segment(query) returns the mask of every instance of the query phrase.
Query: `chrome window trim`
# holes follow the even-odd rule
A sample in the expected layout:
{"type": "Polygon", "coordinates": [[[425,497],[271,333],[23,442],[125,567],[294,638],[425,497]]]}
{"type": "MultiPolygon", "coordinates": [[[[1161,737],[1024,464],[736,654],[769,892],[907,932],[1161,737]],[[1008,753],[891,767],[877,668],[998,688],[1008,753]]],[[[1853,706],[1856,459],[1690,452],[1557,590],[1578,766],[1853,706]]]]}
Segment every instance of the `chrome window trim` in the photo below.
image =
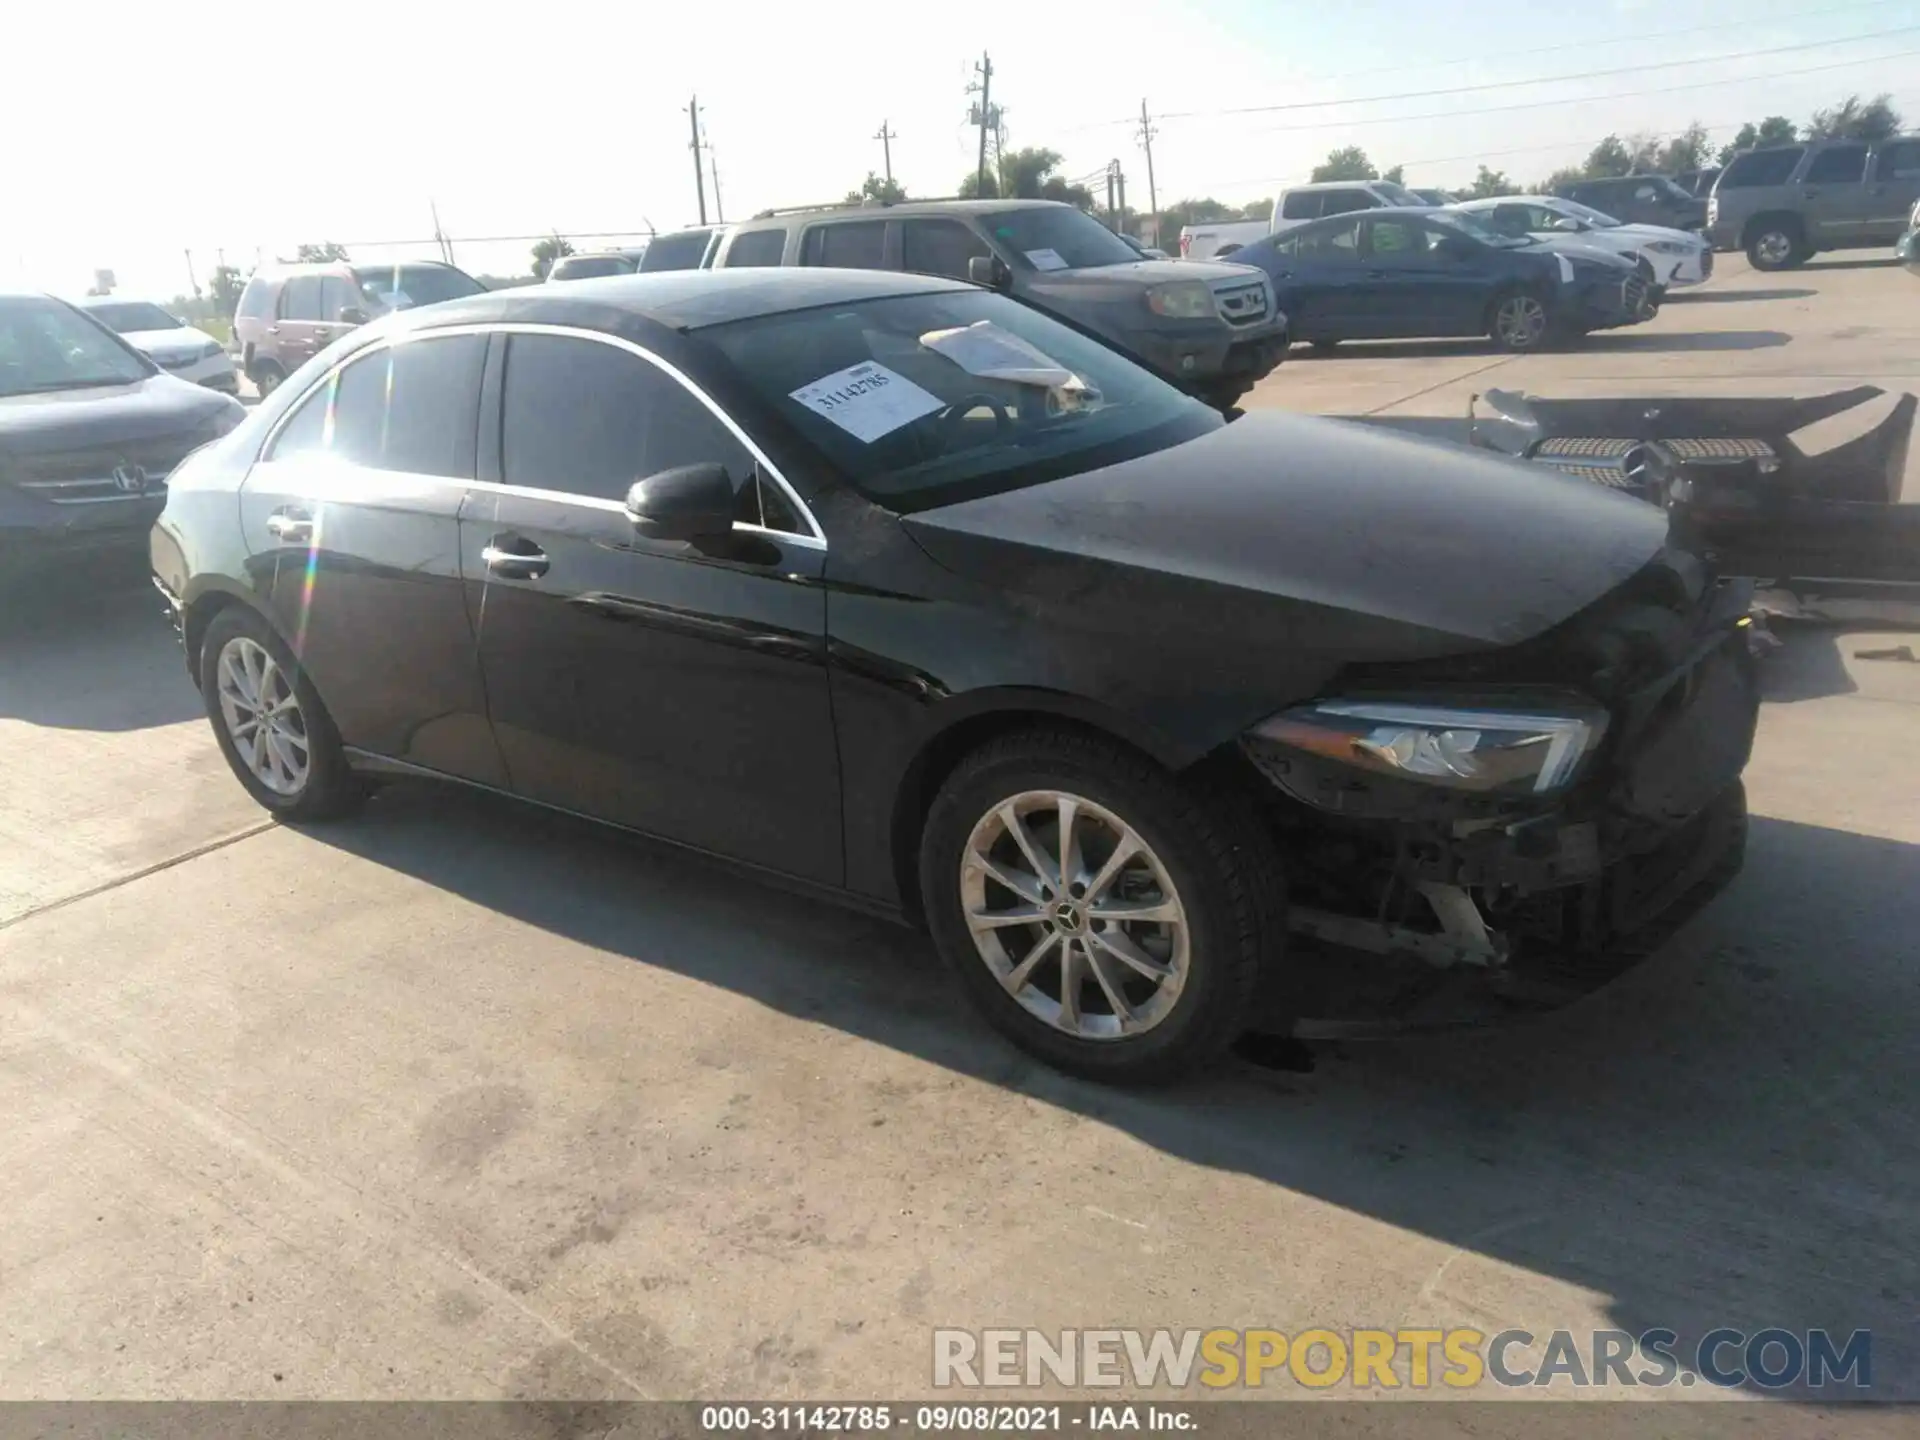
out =
{"type": "MultiPolygon", "coordinates": [[[[739,521],[733,522],[733,531],[775,536],[806,548],[826,550],[826,537],[811,509],[761,447],[692,379],[664,358],[626,338],[579,327],[532,322],[477,322],[412,331],[382,338],[351,353],[328,369],[273,423],[255,464],[279,463],[271,455],[282,430],[346,367],[395,346],[434,338],[463,335],[534,334],[596,342],[629,353],[667,375],[706,408],[749,453],[785,495],[809,529],[805,532],[792,532],[739,521]]],[[[436,477],[477,491],[521,496],[625,514],[625,503],[572,493],[474,479],[463,481],[453,477],[436,477]]]]}

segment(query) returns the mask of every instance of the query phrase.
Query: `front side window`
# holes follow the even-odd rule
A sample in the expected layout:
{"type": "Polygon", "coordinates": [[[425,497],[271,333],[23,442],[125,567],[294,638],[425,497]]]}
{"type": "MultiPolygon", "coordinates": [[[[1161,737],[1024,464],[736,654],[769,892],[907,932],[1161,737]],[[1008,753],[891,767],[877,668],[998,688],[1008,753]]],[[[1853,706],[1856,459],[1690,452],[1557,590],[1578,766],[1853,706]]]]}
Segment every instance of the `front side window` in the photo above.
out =
{"type": "Polygon", "coordinates": [[[727,250],[724,263],[727,268],[744,267],[773,267],[781,264],[787,235],[785,229],[769,229],[735,234],[727,250]]]}
{"type": "Polygon", "coordinates": [[[1882,181],[1920,178],[1920,140],[1905,140],[1884,143],[1881,149],[1876,165],[1876,177],[1882,181]]]}
{"type": "Polygon", "coordinates": [[[654,365],[625,350],[596,341],[562,336],[514,335],[508,345],[502,403],[502,470],[505,483],[602,500],[624,501],[633,483],[664,470],[705,462],[725,465],[738,490],[756,474],[752,457],[734,434],[682,385],[654,365]]]}
{"type": "Polygon", "coordinates": [[[1295,253],[1299,259],[1324,263],[1349,263],[1357,259],[1359,244],[1359,225],[1357,220],[1340,224],[1315,228],[1296,237],[1295,253]]]}
{"type": "Polygon", "coordinates": [[[1393,218],[1367,221],[1370,253],[1374,259],[1388,262],[1421,260],[1426,256],[1432,240],[1437,237],[1418,221],[1404,218],[1393,218]]]}
{"type": "Polygon", "coordinates": [[[1808,167],[1805,177],[1805,183],[1859,183],[1864,177],[1868,151],[1865,145],[1834,146],[1815,155],[1808,167]]]}
{"type": "Polygon", "coordinates": [[[151,302],[116,302],[86,306],[87,313],[119,334],[129,334],[182,328],[182,322],[151,302]]]}
{"type": "Polygon", "coordinates": [[[989,233],[1030,268],[1042,272],[1136,263],[1140,257],[1115,234],[1083,212],[1068,205],[1036,205],[982,215],[979,221],[989,233]]]}
{"type": "Polygon", "coordinates": [[[973,291],[897,296],[771,315],[704,328],[695,336],[713,344],[746,385],[858,490],[889,510],[910,511],[1033,484],[1167,448],[1225,424],[1219,415],[1116,352],[1007,297],[973,291]]]}
{"type": "Polygon", "coordinates": [[[486,345],[484,335],[459,335],[413,339],[381,348],[350,362],[310,392],[277,435],[267,458],[274,461],[317,453],[370,469],[471,480],[475,461],[475,424],[486,345]]]}
{"type": "Polygon", "coordinates": [[[1717,189],[1724,190],[1780,185],[1788,181],[1804,153],[1801,147],[1785,147],[1746,153],[1735,157],[1724,170],[1717,184],[1717,189]]]}
{"type": "Polygon", "coordinates": [[[1489,226],[1504,235],[1515,236],[1527,235],[1536,228],[1547,228],[1535,224],[1533,209],[1517,204],[1503,204],[1494,207],[1489,211],[1473,211],[1489,226]]]}
{"type": "Polygon", "coordinates": [[[0,296],[0,396],[46,393],[70,389],[101,388],[136,383],[157,372],[149,363],[103,327],[62,302],[44,296],[0,296]]]}
{"type": "Polygon", "coordinates": [[[343,277],[329,276],[323,278],[321,297],[321,317],[328,322],[337,322],[343,318],[343,312],[350,309],[363,308],[363,302],[353,286],[343,277]]]}
{"type": "Polygon", "coordinates": [[[1321,214],[1319,192],[1293,191],[1286,195],[1282,203],[1282,218],[1292,220],[1304,220],[1318,218],[1321,214]]]}
{"type": "Polygon", "coordinates": [[[885,220],[820,224],[810,227],[802,238],[801,264],[811,266],[872,269],[884,268],[885,220]]]}
{"type": "Polygon", "coordinates": [[[1338,190],[1323,192],[1321,214],[1327,216],[1350,213],[1374,207],[1376,203],[1371,195],[1361,190],[1338,190]]]}
{"type": "Polygon", "coordinates": [[[955,221],[931,219],[909,219],[901,223],[902,249],[902,266],[906,271],[969,280],[968,262],[972,257],[988,257],[990,250],[969,227],[955,221]]]}
{"type": "Polygon", "coordinates": [[[1417,206],[1424,203],[1421,197],[1413,191],[1392,181],[1382,180],[1372,182],[1372,190],[1375,195],[1395,206],[1417,206]]]}
{"type": "Polygon", "coordinates": [[[307,275],[289,278],[282,292],[279,313],[280,319],[296,321],[318,321],[321,317],[321,299],[322,285],[320,276],[307,275]]]}

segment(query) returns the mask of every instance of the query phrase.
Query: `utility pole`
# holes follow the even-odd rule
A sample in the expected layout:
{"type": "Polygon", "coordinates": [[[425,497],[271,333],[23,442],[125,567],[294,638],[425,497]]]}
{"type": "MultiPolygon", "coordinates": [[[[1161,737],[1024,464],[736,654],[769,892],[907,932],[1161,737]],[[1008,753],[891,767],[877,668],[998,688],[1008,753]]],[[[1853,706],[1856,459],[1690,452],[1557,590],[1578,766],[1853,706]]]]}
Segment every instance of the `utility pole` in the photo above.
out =
{"type": "Polygon", "coordinates": [[[1113,171],[1118,195],[1117,228],[1122,231],[1127,230],[1126,215],[1126,200],[1124,172],[1116,158],[1113,163],[1113,171]]]}
{"type": "Polygon", "coordinates": [[[454,254],[451,242],[444,233],[437,212],[437,203],[430,198],[429,202],[435,240],[444,261],[450,265],[454,263],[454,254]]]}
{"type": "Polygon", "coordinates": [[[988,131],[995,123],[990,97],[990,87],[992,72],[990,56],[984,51],[982,61],[976,65],[975,72],[979,76],[978,87],[980,99],[971,118],[977,121],[979,128],[979,142],[976,178],[976,194],[985,195],[986,167],[986,152],[988,131]]]}
{"type": "Polygon", "coordinates": [[[1120,228],[1117,217],[1115,175],[1118,162],[1110,162],[1105,172],[1106,190],[1106,206],[1109,216],[1110,227],[1117,232],[1120,228]]]}
{"type": "Polygon", "coordinates": [[[898,138],[896,132],[891,132],[888,121],[884,120],[882,126],[873,138],[880,140],[883,145],[884,173],[889,186],[891,186],[892,178],[890,151],[890,142],[892,138],[898,138]]]}
{"type": "Polygon", "coordinates": [[[711,175],[717,223],[724,223],[724,210],[722,199],[720,179],[714,147],[709,143],[707,150],[711,175]]]}
{"type": "Polygon", "coordinates": [[[700,109],[695,95],[687,109],[690,117],[691,133],[691,149],[693,154],[699,217],[699,223],[703,225],[707,223],[704,168],[701,156],[702,141],[699,118],[700,109]]]}
{"type": "Polygon", "coordinates": [[[1154,240],[1157,245],[1160,238],[1158,232],[1158,214],[1152,151],[1152,141],[1157,132],[1151,124],[1146,99],[1142,99],[1141,120],[1138,138],[1145,151],[1149,189],[1149,203],[1154,225],[1154,240]]]}
{"type": "Polygon", "coordinates": [[[201,293],[194,270],[192,252],[189,247],[184,252],[190,285],[190,292],[194,298],[198,299],[201,293]]]}

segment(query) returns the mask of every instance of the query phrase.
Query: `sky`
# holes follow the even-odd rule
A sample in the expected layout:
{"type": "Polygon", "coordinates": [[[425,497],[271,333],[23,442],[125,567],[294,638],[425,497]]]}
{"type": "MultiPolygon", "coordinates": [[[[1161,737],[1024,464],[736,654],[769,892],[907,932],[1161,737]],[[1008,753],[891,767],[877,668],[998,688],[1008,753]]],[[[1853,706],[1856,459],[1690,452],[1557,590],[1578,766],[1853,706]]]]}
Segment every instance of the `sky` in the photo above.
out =
{"type": "Polygon", "coordinates": [[[1161,205],[1191,195],[1246,202],[1302,179],[1331,148],[1359,143],[1380,167],[1404,163],[1408,184],[1465,185],[1482,161],[1525,181],[1579,160],[1605,133],[1671,133],[1698,119],[1723,143],[1743,121],[1779,112],[1797,121],[1850,93],[1886,92],[1920,129],[1920,0],[1594,0],[1552,7],[1449,0],[1156,0],[1070,4],[796,3],[564,0],[545,6],[334,0],[317,7],[99,0],[1,8],[0,279],[77,295],[106,267],[122,294],[170,298],[224,259],[244,271],[303,242],[340,241],[364,261],[433,256],[434,206],[463,269],[524,274],[526,236],[556,230],[593,249],[592,231],[641,236],[698,218],[687,106],[697,93],[725,216],[837,200],[883,163],[879,129],[891,129],[893,174],[915,194],[951,194],[976,162],[967,88],[986,52],[1011,145],[1057,149],[1070,179],[1120,160],[1130,206],[1146,207],[1149,175],[1137,132],[1143,99],[1154,119],[1153,189],[1161,205]]]}

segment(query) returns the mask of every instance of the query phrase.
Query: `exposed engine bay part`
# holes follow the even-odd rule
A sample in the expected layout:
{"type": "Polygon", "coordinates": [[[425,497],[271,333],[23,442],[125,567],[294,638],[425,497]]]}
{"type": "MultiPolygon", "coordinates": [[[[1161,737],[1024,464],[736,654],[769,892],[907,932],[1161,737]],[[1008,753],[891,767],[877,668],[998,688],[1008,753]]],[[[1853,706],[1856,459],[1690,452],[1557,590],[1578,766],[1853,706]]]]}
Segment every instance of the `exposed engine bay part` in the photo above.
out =
{"type": "Polygon", "coordinates": [[[1866,581],[1920,586],[1920,503],[1901,503],[1911,436],[1920,399],[1864,386],[1813,398],[1678,398],[1551,400],[1497,389],[1474,396],[1469,405],[1470,444],[1549,466],[1668,509],[1679,541],[1714,557],[1720,572],[1774,580],[1866,581]]]}
{"type": "Polygon", "coordinates": [[[1423,880],[1414,887],[1427,899],[1441,928],[1438,933],[1378,920],[1371,920],[1296,905],[1290,908],[1289,923],[1293,930],[1331,944],[1382,955],[1407,956],[1441,968],[1464,964],[1498,970],[1508,962],[1507,941],[1490,930],[1473,896],[1460,886],[1423,880]]]}

